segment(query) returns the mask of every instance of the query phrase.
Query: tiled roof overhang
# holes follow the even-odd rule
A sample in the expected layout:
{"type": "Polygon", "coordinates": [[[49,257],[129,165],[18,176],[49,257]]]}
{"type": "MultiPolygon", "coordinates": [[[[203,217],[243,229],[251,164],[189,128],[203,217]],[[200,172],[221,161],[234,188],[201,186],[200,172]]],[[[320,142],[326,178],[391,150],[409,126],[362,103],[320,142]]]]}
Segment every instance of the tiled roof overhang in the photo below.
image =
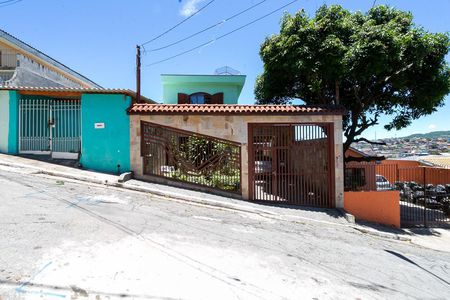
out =
{"type": "Polygon", "coordinates": [[[40,51],[26,43],[22,41],[16,37],[1,29],[0,30],[0,39],[9,43],[14,47],[21,49],[27,53],[32,55],[44,61],[48,64],[61,70],[80,80],[86,84],[97,88],[101,88],[101,86],[84,76],[63,64],[57,61],[46,54],[40,51]]]}
{"type": "Polygon", "coordinates": [[[326,115],[344,115],[346,110],[341,107],[331,106],[290,105],[245,105],[223,104],[204,104],[200,105],[196,104],[135,104],[127,111],[131,114],[303,114],[326,115]]]}
{"type": "MultiPolygon", "coordinates": [[[[37,95],[55,97],[68,97],[66,96],[75,97],[80,96],[83,94],[123,94],[131,97],[136,99],[136,94],[134,91],[127,89],[114,89],[92,88],[80,88],[58,87],[28,87],[0,86],[0,90],[12,90],[17,91],[21,94],[28,95],[37,95]]],[[[141,100],[151,103],[157,103],[152,100],[148,98],[141,96],[141,100]]]]}

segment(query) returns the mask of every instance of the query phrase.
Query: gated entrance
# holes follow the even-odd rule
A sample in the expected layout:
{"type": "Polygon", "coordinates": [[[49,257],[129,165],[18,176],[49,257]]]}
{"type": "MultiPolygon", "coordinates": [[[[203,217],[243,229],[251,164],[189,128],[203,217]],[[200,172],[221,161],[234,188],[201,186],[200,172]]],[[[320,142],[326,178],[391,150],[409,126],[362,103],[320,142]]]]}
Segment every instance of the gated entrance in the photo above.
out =
{"type": "Polygon", "coordinates": [[[42,99],[31,98],[22,97],[19,103],[19,153],[24,154],[45,154],[50,155],[54,158],[77,159],[81,150],[81,110],[80,101],[76,99],[49,99],[51,98],[42,99]]]}
{"type": "MultiPolygon", "coordinates": [[[[446,227],[450,226],[450,169],[435,167],[420,166],[418,162],[412,161],[408,161],[390,162],[387,160],[382,163],[378,162],[352,162],[346,164],[345,177],[345,190],[350,191],[368,191],[379,192],[396,190],[399,191],[400,221],[402,227],[446,227]]],[[[379,198],[383,197],[381,192],[379,198]]]]}
{"type": "Polygon", "coordinates": [[[330,179],[333,178],[333,169],[330,165],[332,153],[333,133],[332,124],[249,124],[249,160],[250,182],[250,198],[255,201],[273,202],[300,205],[322,207],[332,207],[333,186],[330,179]]]}
{"type": "Polygon", "coordinates": [[[397,174],[396,188],[400,190],[400,201],[401,223],[402,227],[412,227],[416,226],[435,227],[450,227],[450,169],[423,167],[398,167],[397,174]]]}

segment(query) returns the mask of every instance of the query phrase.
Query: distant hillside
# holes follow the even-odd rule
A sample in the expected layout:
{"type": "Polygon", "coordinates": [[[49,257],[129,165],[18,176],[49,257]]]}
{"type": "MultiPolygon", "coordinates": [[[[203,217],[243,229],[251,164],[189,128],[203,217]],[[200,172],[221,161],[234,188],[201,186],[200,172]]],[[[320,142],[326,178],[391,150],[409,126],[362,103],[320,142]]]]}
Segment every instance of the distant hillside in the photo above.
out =
{"type": "Polygon", "coordinates": [[[435,132],[431,132],[422,134],[414,134],[409,136],[403,137],[403,139],[410,138],[450,138],[450,131],[433,131],[435,132]]]}

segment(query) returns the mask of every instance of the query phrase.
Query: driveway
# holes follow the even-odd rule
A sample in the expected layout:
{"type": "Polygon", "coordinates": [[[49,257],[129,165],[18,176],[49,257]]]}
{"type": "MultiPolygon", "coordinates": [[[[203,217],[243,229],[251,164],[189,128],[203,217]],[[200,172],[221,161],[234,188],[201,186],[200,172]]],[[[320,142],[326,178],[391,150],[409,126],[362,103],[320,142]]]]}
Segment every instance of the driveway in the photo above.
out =
{"type": "Polygon", "coordinates": [[[96,185],[91,185],[34,174],[30,171],[0,167],[0,299],[266,299],[447,299],[450,294],[450,253],[436,251],[408,243],[364,234],[347,226],[330,211],[307,212],[309,216],[317,215],[317,222],[310,218],[301,221],[277,220],[250,213],[190,204],[141,193],[96,185]]]}

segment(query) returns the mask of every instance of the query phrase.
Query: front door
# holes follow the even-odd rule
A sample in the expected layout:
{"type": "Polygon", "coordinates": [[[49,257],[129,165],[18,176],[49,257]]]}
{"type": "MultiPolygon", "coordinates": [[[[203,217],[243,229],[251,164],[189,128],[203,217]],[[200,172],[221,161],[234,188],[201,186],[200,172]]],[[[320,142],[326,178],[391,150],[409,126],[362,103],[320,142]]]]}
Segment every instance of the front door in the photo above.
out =
{"type": "Polygon", "coordinates": [[[19,104],[19,153],[24,154],[42,154],[50,155],[54,158],[77,159],[81,150],[81,108],[79,100],[21,98],[19,104]]]}

